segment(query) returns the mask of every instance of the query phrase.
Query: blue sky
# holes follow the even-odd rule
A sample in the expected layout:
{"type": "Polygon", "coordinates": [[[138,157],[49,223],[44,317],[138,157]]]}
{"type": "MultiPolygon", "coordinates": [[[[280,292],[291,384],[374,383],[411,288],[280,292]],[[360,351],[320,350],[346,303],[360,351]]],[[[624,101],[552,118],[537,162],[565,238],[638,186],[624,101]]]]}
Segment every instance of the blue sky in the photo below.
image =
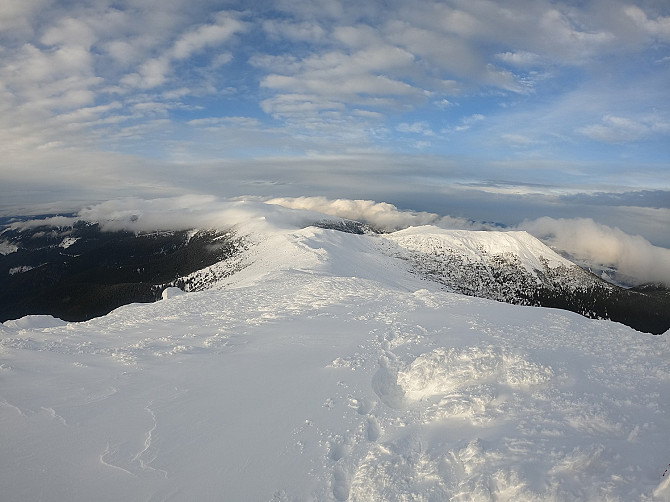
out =
{"type": "Polygon", "coordinates": [[[3,0],[0,13],[0,209],[9,212],[28,207],[83,204],[122,196],[156,197],[198,193],[227,197],[245,195],[272,197],[313,195],[386,201],[408,208],[508,224],[539,217],[588,217],[670,248],[670,5],[666,0],[630,1],[459,0],[435,1],[310,1],[96,0],[85,1],[3,0]]]}

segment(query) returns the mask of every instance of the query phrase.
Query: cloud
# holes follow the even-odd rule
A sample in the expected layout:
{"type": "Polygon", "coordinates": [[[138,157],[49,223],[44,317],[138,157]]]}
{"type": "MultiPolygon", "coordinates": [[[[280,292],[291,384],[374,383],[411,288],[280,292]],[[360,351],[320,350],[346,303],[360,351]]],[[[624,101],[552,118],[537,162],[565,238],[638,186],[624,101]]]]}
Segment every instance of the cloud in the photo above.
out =
{"type": "Polygon", "coordinates": [[[285,57],[259,57],[252,60],[255,65],[269,72],[261,81],[261,86],[277,93],[274,97],[263,101],[264,111],[279,117],[302,115],[308,117],[333,108],[344,109],[349,106],[376,108],[384,108],[395,102],[400,107],[399,100],[423,101],[423,90],[415,86],[407,79],[413,60],[412,54],[400,48],[389,45],[374,45],[350,53],[338,50],[316,54],[300,59],[285,57]]]}
{"type": "Polygon", "coordinates": [[[262,26],[264,31],[271,37],[275,39],[287,39],[297,41],[320,42],[326,37],[326,32],[322,26],[314,22],[302,21],[304,22],[290,22],[271,19],[263,21],[262,26]]]}
{"type": "Polygon", "coordinates": [[[594,140],[611,143],[631,142],[647,138],[655,134],[662,133],[667,133],[670,129],[670,123],[656,118],[649,118],[641,120],[635,120],[630,118],[610,115],[603,116],[602,124],[592,124],[578,129],[578,132],[594,140]]]}
{"type": "Polygon", "coordinates": [[[28,32],[32,31],[31,26],[33,18],[41,9],[49,3],[48,0],[7,0],[0,3],[0,32],[28,32]]]}
{"type": "Polygon", "coordinates": [[[293,198],[276,198],[265,201],[269,204],[274,204],[293,209],[302,209],[366,223],[376,228],[388,231],[394,231],[412,226],[431,225],[436,225],[446,228],[473,229],[481,229],[485,226],[460,218],[453,218],[449,216],[440,216],[435,213],[411,211],[401,211],[395,205],[383,202],[377,202],[370,200],[330,199],[323,197],[308,197],[304,196],[293,198]]]}
{"type": "Polygon", "coordinates": [[[518,134],[512,134],[508,133],[501,135],[501,139],[508,144],[519,147],[528,146],[537,142],[529,137],[524,135],[518,134]]]}
{"type": "MultiPolygon", "coordinates": [[[[356,220],[385,231],[394,231],[412,226],[433,225],[447,229],[492,230],[500,227],[459,217],[442,216],[432,212],[401,210],[394,204],[364,199],[331,199],[321,196],[279,197],[268,199],[262,196],[236,197],[225,199],[210,195],[188,194],[180,196],[148,199],[123,197],[87,206],[77,211],[74,217],[59,216],[49,219],[38,219],[14,224],[15,227],[35,226],[43,224],[70,225],[80,219],[100,223],[103,229],[142,232],[160,230],[182,230],[196,228],[228,229],[243,222],[242,233],[263,229],[266,221],[273,225],[288,228],[310,225],[326,216],[356,220]]],[[[543,218],[527,220],[515,227],[529,232],[555,248],[567,252],[583,263],[617,268],[617,278],[625,282],[637,284],[653,282],[662,282],[670,286],[670,249],[655,246],[641,236],[627,234],[618,228],[600,224],[589,218],[543,218]]]]}
{"type": "Polygon", "coordinates": [[[465,131],[469,130],[473,125],[486,119],[485,115],[479,114],[474,114],[469,116],[468,116],[461,119],[461,125],[455,127],[453,130],[458,132],[465,131]]]}
{"type": "MultiPolygon", "coordinates": [[[[121,79],[121,83],[129,86],[150,89],[160,86],[168,81],[173,63],[184,60],[209,47],[217,46],[229,40],[233,35],[248,30],[248,24],[238,20],[235,14],[225,12],[221,12],[215,15],[216,20],[214,23],[193,27],[181,34],[174,42],[172,46],[158,57],[152,58],[144,62],[139,68],[138,72],[126,75],[121,79]]],[[[221,65],[222,60],[217,60],[217,66],[221,65]]]]}
{"type": "Polygon", "coordinates": [[[240,231],[245,233],[264,228],[266,221],[278,227],[302,227],[313,224],[327,216],[356,220],[369,224],[380,230],[392,231],[413,226],[432,224],[445,228],[482,229],[487,227],[459,218],[441,217],[434,213],[410,211],[402,211],[392,204],[367,200],[331,199],[320,197],[276,198],[264,201],[262,197],[239,197],[223,199],[211,195],[189,194],[183,196],[148,199],[125,197],[87,206],[78,210],[74,216],[58,216],[21,221],[11,224],[15,228],[27,228],[45,225],[69,226],[80,220],[99,223],[102,229],[108,231],[124,230],[140,232],[198,229],[217,229],[224,230],[241,224],[240,231]]]}
{"type": "Polygon", "coordinates": [[[670,16],[660,16],[656,19],[650,19],[647,14],[640,7],[633,5],[624,7],[623,11],[625,15],[632,19],[643,31],[655,38],[666,41],[670,40],[670,16]]]}
{"type": "Polygon", "coordinates": [[[207,47],[219,45],[226,41],[235,34],[245,30],[245,24],[234,18],[220,12],[217,16],[217,22],[213,24],[201,26],[193,29],[181,35],[175,42],[172,48],[172,56],[176,59],[185,59],[207,47]]]}
{"type": "Polygon", "coordinates": [[[304,227],[315,222],[320,217],[307,211],[294,211],[274,205],[269,206],[256,198],[240,198],[224,200],[210,195],[190,194],[176,197],[145,199],[125,197],[87,206],[80,210],[73,216],[59,216],[32,219],[11,224],[12,228],[29,228],[44,225],[70,226],[79,221],[98,223],[103,231],[112,231],[125,230],[139,233],[143,232],[206,229],[226,230],[241,225],[239,229],[243,234],[265,229],[270,225],[288,228],[304,227]]]}
{"type": "Polygon", "coordinates": [[[404,133],[419,134],[427,136],[434,136],[435,134],[430,127],[430,125],[425,121],[418,121],[420,122],[406,123],[401,123],[396,126],[396,130],[404,133]]]}
{"type": "MultiPolygon", "coordinates": [[[[277,2],[224,2],[228,11],[208,0],[58,2],[41,0],[8,0],[0,3],[0,201],[2,205],[50,202],[66,195],[73,204],[123,195],[145,197],[200,192],[229,196],[248,193],[276,197],[317,193],[332,198],[377,199],[426,210],[515,224],[527,214],[575,216],[574,204],[561,202],[553,207],[552,188],[539,188],[532,194],[464,191],[462,183],[495,180],[523,186],[580,184],[580,190],[668,187],[667,140],[670,133],[666,67],[655,63],[665,55],[667,12],[647,2],[602,1],[586,2],[459,0],[431,1],[282,0],[277,2]],[[601,142],[617,143],[616,148],[602,148],[601,142]]],[[[625,207],[608,220],[592,205],[583,213],[607,224],[633,212],[625,207]]],[[[639,232],[659,244],[650,224],[639,232]]],[[[662,226],[665,213],[657,213],[652,222],[662,226]]],[[[619,223],[626,232],[637,225],[619,223]]]]}
{"type": "MultiPolygon", "coordinates": [[[[550,67],[556,64],[584,64],[602,51],[611,50],[616,41],[607,22],[595,22],[588,11],[546,2],[538,2],[522,8],[511,2],[486,2],[475,3],[395,2],[385,8],[369,9],[354,5],[334,10],[328,15],[317,16],[312,9],[284,4],[284,9],[291,21],[264,20],[265,32],[276,38],[319,41],[304,55],[281,55],[282,64],[266,66],[270,61],[280,64],[280,58],[252,57],[256,65],[269,73],[261,80],[263,86],[277,93],[278,101],[284,93],[308,97],[308,103],[340,101],[345,108],[353,104],[374,107],[374,97],[386,97],[379,104],[386,107],[401,98],[413,107],[425,105],[427,95],[439,97],[464,91],[479,92],[484,87],[522,94],[532,92],[539,79],[532,67],[550,67]],[[515,66],[515,73],[498,65],[515,66]],[[346,24],[348,18],[358,19],[356,23],[346,24]]],[[[296,100],[295,105],[298,112],[307,109],[319,114],[324,107],[305,107],[296,100]]],[[[272,113],[273,98],[266,98],[266,108],[272,113]]]]}
{"type": "Polygon", "coordinates": [[[660,282],[670,286],[670,249],[655,246],[641,236],[628,234],[615,227],[611,227],[597,223],[590,218],[558,219],[545,217],[522,223],[520,227],[546,242],[554,248],[567,252],[579,260],[617,268],[617,274],[638,284],[660,282]]]}
{"type": "Polygon", "coordinates": [[[508,64],[521,67],[532,66],[541,63],[541,57],[537,54],[526,51],[518,51],[514,52],[508,51],[507,52],[496,54],[496,58],[508,64]]]}

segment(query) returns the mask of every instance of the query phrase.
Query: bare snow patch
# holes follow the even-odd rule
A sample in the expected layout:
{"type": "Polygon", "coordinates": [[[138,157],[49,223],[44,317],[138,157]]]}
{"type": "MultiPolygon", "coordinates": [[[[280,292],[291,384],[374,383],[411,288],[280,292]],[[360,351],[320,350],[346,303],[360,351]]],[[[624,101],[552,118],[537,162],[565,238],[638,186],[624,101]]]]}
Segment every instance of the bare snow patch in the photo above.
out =
{"type": "Polygon", "coordinates": [[[0,254],[5,255],[7,255],[15,252],[18,251],[18,247],[14,244],[6,241],[0,241],[0,254]]]}
{"type": "Polygon", "coordinates": [[[20,273],[26,272],[35,268],[36,267],[26,265],[24,266],[19,266],[10,268],[8,272],[9,275],[12,275],[20,273]]]}

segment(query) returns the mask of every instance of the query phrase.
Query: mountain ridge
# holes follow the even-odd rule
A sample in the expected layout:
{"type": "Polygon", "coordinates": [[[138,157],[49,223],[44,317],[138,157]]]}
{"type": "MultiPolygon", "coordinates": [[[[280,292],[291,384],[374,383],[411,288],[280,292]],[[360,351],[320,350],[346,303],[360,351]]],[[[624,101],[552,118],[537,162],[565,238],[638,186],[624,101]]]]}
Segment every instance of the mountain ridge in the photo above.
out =
{"type": "Polygon", "coordinates": [[[249,267],[264,276],[285,268],[298,268],[310,273],[318,272],[373,277],[387,275],[394,268],[402,269],[405,283],[415,277],[436,283],[448,291],[515,304],[560,308],[593,318],[611,319],[644,331],[660,334],[670,328],[669,296],[643,289],[628,290],[609,283],[574,264],[525,231],[475,230],[449,230],[427,225],[380,233],[361,222],[311,213],[302,216],[300,211],[275,208],[270,213],[241,221],[224,231],[199,231],[120,233],[116,239],[129,249],[114,248],[115,238],[92,223],[78,222],[69,227],[34,226],[30,229],[4,231],[1,236],[5,252],[0,258],[0,275],[4,270],[6,286],[1,320],[32,314],[51,314],[70,320],[82,320],[106,313],[126,302],[158,300],[166,287],[176,287],[188,291],[227,287],[246,278],[251,279],[249,267]],[[27,243],[34,245],[42,239],[43,245],[34,251],[62,261],[62,265],[39,265],[35,256],[21,257],[27,243]],[[77,296],[102,304],[88,307],[77,296]],[[75,265],[85,263],[89,268],[77,269],[75,265]],[[37,298],[29,297],[35,287],[37,298]],[[153,256],[142,256],[138,249],[153,256]],[[291,216],[282,220],[283,212],[291,216]],[[109,267],[97,266],[101,261],[109,267]],[[341,246],[344,252],[335,252],[341,246]]]}

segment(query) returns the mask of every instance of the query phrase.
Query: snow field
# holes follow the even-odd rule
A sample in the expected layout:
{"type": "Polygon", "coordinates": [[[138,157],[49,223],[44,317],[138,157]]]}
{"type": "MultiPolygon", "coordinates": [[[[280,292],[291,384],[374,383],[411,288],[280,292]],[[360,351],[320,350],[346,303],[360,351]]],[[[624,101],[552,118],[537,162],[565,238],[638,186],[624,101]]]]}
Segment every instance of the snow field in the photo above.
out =
{"type": "Polygon", "coordinates": [[[103,317],[75,325],[37,316],[0,324],[0,481],[4,500],[72,500],[475,501],[502,500],[527,501],[664,501],[670,499],[670,486],[662,474],[670,459],[670,344],[667,335],[653,337],[611,322],[593,321],[562,311],[508,305],[444,292],[408,273],[403,262],[377,252],[379,239],[316,229],[280,230],[257,243],[245,268],[223,279],[218,288],[178,295],[169,291],[160,303],[125,306],[103,317]]]}

